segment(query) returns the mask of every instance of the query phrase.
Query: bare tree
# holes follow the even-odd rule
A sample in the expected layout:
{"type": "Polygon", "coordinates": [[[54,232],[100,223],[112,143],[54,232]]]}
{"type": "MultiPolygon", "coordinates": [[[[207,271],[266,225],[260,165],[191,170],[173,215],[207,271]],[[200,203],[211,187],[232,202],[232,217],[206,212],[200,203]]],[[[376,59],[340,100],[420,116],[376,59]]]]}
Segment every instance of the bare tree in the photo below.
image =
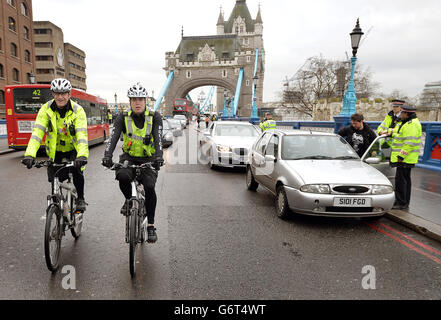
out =
{"type": "MultiPolygon", "coordinates": [[[[343,98],[344,92],[349,82],[351,70],[346,62],[341,62],[329,60],[320,55],[309,58],[293,77],[285,82],[285,87],[282,106],[289,108],[312,117],[314,108],[319,102],[322,99],[328,100],[332,98],[343,98]]],[[[354,83],[357,92],[357,96],[364,97],[370,97],[380,85],[372,81],[372,74],[369,69],[363,70],[361,66],[357,65],[354,75],[354,83]]]]}

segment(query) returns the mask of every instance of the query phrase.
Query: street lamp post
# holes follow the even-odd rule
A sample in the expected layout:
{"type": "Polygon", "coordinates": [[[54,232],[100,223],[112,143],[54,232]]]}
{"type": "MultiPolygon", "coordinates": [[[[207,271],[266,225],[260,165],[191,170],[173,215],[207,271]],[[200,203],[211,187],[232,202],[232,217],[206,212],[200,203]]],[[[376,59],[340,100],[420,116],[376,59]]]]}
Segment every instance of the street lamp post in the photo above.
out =
{"type": "Polygon", "coordinates": [[[342,126],[347,125],[350,121],[350,116],[356,112],[356,102],[357,100],[355,91],[354,80],[355,67],[357,59],[356,56],[359,46],[361,38],[364,33],[363,33],[359,23],[359,19],[357,19],[356,25],[351,34],[350,32],[353,57],[351,59],[352,66],[351,69],[351,75],[348,87],[344,96],[342,110],[339,116],[334,117],[336,123],[335,128],[336,133],[342,126]]]}
{"type": "Polygon", "coordinates": [[[258,115],[257,100],[257,88],[259,81],[257,74],[253,77],[253,95],[252,93],[253,99],[252,106],[251,121],[259,121],[258,115]]]}

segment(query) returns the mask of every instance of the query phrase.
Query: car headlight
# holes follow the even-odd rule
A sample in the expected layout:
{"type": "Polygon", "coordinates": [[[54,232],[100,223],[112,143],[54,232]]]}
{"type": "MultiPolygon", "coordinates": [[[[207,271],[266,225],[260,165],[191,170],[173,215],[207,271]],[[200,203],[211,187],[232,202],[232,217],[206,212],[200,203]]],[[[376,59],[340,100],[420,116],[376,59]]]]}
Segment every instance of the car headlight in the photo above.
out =
{"type": "Polygon", "coordinates": [[[171,132],[167,132],[164,137],[166,139],[164,140],[171,141],[173,140],[173,134],[171,132]]]}
{"type": "Polygon", "coordinates": [[[373,185],[372,188],[372,194],[389,194],[394,192],[394,190],[392,186],[384,185],[373,185]]]}
{"type": "Polygon", "coordinates": [[[326,194],[330,194],[330,186],[326,184],[314,184],[312,185],[305,185],[300,188],[300,191],[310,193],[326,194]]]}
{"type": "Polygon", "coordinates": [[[217,149],[220,152],[226,153],[229,152],[233,152],[232,151],[231,147],[227,146],[219,145],[218,144],[217,149]]]}

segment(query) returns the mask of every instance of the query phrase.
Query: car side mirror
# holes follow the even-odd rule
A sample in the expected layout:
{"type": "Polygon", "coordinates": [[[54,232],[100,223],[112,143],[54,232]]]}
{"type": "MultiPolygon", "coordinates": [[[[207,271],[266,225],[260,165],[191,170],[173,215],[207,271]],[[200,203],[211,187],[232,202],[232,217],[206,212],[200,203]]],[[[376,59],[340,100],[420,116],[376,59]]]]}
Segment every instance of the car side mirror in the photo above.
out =
{"type": "Polygon", "coordinates": [[[265,162],[277,162],[277,158],[276,160],[275,156],[271,155],[265,155],[265,162]]]}
{"type": "Polygon", "coordinates": [[[371,164],[379,164],[381,160],[379,158],[373,157],[369,157],[371,158],[367,158],[365,161],[366,163],[371,164]]]}

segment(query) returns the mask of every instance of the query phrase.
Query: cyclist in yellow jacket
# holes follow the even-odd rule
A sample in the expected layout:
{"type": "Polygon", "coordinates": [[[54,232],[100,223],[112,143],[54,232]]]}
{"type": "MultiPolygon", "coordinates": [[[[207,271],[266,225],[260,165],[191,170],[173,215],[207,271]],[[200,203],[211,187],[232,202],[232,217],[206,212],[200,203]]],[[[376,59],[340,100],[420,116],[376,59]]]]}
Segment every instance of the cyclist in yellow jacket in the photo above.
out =
{"type": "Polygon", "coordinates": [[[416,114],[416,107],[403,105],[402,107],[401,120],[401,125],[397,128],[388,130],[388,134],[393,137],[392,150],[390,162],[391,166],[397,168],[395,182],[395,194],[396,200],[393,209],[399,209],[403,210],[408,209],[411,195],[411,169],[418,163],[422,132],[422,126],[416,114]]]}
{"type": "MultiPolygon", "coordinates": [[[[102,160],[102,165],[109,168],[113,166],[113,154],[121,134],[123,135],[123,153],[120,157],[120,164],[127,160],[131,164],[140,165],[151,161],[155,170],[145,168],[142,172],[141,181],[144,187],[145,195],[145,204],[147,215],[147,242],[152,243],[157,241],[156,229],[154,223],[157,198],[155,190],[155,186],[160,168],[164,163],[163,157],[162,138],[163,123],[162,118],[159,112],[146,110],[147,91],[141,84],[137,83],[128,90],[128,97],[130,101],[131,110],[127,113],[122,113],[115,119],[114,128],[106,148],[104,156],[102,160]]],[[[131,198],[131,183],[134,173],[132,169],[128,168],[122,168],[116,170],[116,178],[119,182],[120,189],[124,195],[126,200],[131,198]]],[[[121,214],[126,214],[127,210],[127,202],[125,201],[121,210],[121,214]]]]}
{"type": "MultiPolygon", "coordinates": [[[[86,207],[86,203],[84,199],[84,179],[83,172],[89,156],[87,125],[87,117],[83,108],[79,105],[70,99],[72,87],[70,82],[65,79],[59,78],[51,81],[51,89],[54,98],[42,106],[38,113],[34,126],[31,138],[28,144],[22,163],[26,165],[28,169],[31,169],[35,162],[35,158],[45,134],[46,134],[45,146],[47,154],[50,160],[58,164],[66,160],[75,162],[75,170],[73,170],[73,182],[76,188],[78,195],[76,209],[80,211],[85,211],[86,207]]],[[[50,183],[53,180],[54,170],[48,167],[48,178],[50,183]]],[[[61,172],[59,177],[61,181],[67,180],[68,172],[61,172]]]]}

